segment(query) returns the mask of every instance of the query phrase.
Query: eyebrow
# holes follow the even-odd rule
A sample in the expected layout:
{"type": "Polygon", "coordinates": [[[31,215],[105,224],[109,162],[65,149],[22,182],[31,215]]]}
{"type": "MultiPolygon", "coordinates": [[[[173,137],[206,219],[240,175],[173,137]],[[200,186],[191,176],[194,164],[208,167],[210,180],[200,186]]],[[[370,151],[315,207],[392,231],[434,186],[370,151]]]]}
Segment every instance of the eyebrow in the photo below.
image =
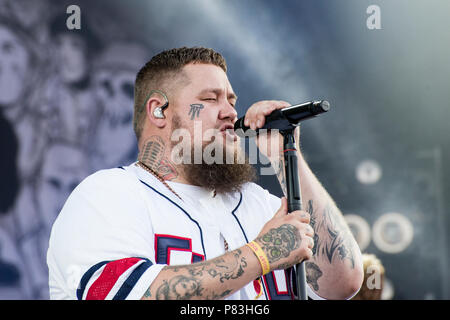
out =
{"type": "MultiPolygon", "coordinates": [[[[209,93],[211,92],[217,94],[215,95],[220,95],[223,91],[222,89],[218,88],[208,88],[201,91],[200,91],[199,95],[206,94],[204,93],[209,93]]],[[[237,100],[238,97],[237,96],[235,93],[231,92],[232,93],[229,93],[227,97],[228,99],[232,99],[237,100]]]]}

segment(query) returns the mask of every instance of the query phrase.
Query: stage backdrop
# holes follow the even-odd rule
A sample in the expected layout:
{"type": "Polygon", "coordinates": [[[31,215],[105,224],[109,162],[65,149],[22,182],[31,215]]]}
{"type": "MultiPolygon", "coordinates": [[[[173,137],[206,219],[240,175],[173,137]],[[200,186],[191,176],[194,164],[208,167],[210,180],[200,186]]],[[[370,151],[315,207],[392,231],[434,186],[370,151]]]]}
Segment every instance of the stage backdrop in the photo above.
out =
{"type": "MultiPolygon", "coordinates": [[[[384,297],[395,299],[450,299],[448,269],[449,188],[450,134],[449,124],[450,26],[448,19],[450,4],[446,1],[373,1],[357,0],[335,1],[203,0],[154,0],[150,1],[130,0],[63,1],[59,0],[0,0],[0,138],[2,153],[0,160],[0,299],[49,299],[46,254],[51,226],[71,191],[86,176],[98,170],[128,164],[136,159],[137,151],[132,125],[134,77],[139,68],[156,53],[169,48],[184,46],[207,46],[221,52],[227,60],[230,80],[239,97],[237,108],[240,117],[253,102],[265,99],[280,99],[298,103],[314,99],[328,99],[333,109],[322,117],[302,123],[302,149],[313,170],[341,208],[363,252],[376,254],[385,266],[387,279],[384,297]]],[[[274,175],[261,175],[258,183],[278,195],[282,195],[274,175]]],[[[267,172],[264,158],[258,172],[267,172]]]]}

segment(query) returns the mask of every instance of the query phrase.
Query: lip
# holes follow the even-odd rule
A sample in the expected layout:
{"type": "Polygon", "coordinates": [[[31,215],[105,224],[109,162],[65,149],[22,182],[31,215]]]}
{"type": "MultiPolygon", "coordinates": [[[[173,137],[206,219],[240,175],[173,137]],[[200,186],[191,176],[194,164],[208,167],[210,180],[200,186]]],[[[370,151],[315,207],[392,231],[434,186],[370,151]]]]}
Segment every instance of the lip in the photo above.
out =
{"type": "Polygon", "coordinates": [[[223,124],[220,128],[220,129],[218,130],[223,131],[231,129],[234,134],[234,126],[232,124],[226,123],[227,124],[223,124]]]}
{"type": "Polygon", "coordinates": [[[219,130],[224,136],[229,135],[232,139],[236,141],[237,140],[237,136],[235,132],[234,131],[234,126],[231,124],[225,124],[221,126],[219,130]]]}

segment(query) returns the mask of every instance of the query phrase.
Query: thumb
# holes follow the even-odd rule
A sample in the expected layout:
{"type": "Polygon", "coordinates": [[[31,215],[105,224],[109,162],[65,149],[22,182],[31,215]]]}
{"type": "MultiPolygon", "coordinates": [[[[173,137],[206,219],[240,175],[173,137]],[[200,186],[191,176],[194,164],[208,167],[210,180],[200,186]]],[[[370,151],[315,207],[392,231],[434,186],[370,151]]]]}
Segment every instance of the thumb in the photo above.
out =
{"type": "Polygon", "coordinates": [[[287,215],[288,211],[287,199],[286,197],[282,197],[281,200],[281,206],[278,210],[275,215],[275,217],[281,217],[285,215],[287,215]]]}

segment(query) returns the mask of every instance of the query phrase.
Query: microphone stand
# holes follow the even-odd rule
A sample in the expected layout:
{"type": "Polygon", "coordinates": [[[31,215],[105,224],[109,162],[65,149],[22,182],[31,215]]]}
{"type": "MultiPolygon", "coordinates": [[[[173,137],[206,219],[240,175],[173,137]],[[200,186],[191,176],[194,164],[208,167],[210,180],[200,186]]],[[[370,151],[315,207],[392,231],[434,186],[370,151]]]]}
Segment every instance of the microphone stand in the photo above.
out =
{"type": "MultiPolygon", "coordinates": [[[[280,131],[283,137],[283,147],[285,172],[287,193],[288,208],[288,212],[299,210],[302,210],[302,204],[300,184],[298,169],[298,164],[297,149],[294,135],[295,125],[289,129],[280,131]]],[[[307,300],[306,274],[305,269],[304,261],[303,261],[295,266],[297,294],[297,300],[307,300]]]]}
{"type": "MultiPolygon", "coordinates": [[[[302,205],[300,183],[298,171],[298,167],[297,148],[295,142],[294,131],[301,121],[314,117],[324,112],[330,111],[330,103],[324,99],[317,101],[313,101],[276,110],[266,117],[266,122],[265,129],[278,129],[283,138],[283,149],[285,164],[285,172],[287,192],[288,210],[290,212],[298,210],[302,210],[302,205]]],[[[297,300],[307,300],[307,292],[306,275],[304,261],[295,266],[297,294],[297,300]]],[[[240,137],[250,137],[243,133],[250,128],[244,125],[244,116],[235,123],[235,131],[240,137]]]]}

